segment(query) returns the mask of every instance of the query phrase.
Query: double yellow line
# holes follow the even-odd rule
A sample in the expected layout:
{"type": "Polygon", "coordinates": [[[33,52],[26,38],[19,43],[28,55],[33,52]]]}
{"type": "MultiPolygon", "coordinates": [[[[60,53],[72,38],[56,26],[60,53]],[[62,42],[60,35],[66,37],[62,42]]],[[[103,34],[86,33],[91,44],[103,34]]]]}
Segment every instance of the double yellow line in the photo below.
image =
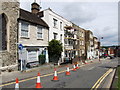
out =
{"type": "Polygon", "coordinates": [[[109,69],[105,74],[101,76],[91,89],[92,90],[96,90],[100,85],[103,81],[113,70],[114,69],[109,69]]]}

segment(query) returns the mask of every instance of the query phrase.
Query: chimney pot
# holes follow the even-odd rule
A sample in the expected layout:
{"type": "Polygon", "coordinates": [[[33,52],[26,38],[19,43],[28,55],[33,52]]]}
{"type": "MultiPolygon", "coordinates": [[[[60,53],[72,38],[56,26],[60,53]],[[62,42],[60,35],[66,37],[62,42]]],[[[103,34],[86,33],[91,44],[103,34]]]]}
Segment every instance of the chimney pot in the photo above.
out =
{"type": "Polygon", "coordinates": [[[32,13],[37,14],[40,10],[40,5],[35,2],[31,4],[31,9],[32,13]]]}

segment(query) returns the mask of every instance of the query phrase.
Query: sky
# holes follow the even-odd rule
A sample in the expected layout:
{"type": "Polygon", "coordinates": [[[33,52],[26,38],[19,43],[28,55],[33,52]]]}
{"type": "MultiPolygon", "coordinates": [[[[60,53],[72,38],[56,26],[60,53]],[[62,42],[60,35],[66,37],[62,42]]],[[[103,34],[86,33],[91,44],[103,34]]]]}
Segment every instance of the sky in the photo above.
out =
{"type": "MultiPolygon", "coordinates": [[[[69,21],[73,22],[74,23],[82,28],[86,29],[87,30],[91,30],[93,33],[93,35],[99,38],[103,37],[103,39],[100,39],[101,43],[101,45],[107,46],[110,45],[118,45],[118,0],[103,0],[105,1],[99,0],[65,0],[36,0],[37,3],[42,7],[41,10],[43,10],[49,8],[50,8],[55,12],[65,18],[69,21]]],[[[20,6],[21,8],[26,10],[31,11],[31,3],[35,2],[33,1],[35,0],[20,0],[20,6]]]]}

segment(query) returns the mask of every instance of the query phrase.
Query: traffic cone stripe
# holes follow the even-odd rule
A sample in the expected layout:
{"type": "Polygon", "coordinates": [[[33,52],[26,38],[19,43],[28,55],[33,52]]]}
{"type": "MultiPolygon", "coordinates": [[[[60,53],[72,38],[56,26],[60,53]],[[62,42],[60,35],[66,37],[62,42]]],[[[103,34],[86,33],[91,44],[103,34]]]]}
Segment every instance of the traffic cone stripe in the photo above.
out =
{"type": "Polygon", "coordinates": [[[57,76],[57,71],[55,71],[54,76],[57,76]]]}
{"type": "Polygon", "coordinates": [[[80,68],[77,63],[76,69],[79,69],[80,68]]]}
{"type": "Polygon", "coordinates": [[[78,63],[77,66],[78,68],[78,63]]]}
{"type": "Polygon", "coordinates": [[[70,71],[68,66],[67,69],[68,73],[70,71]]]}
{"type": "Polygon", "coordinates": [[[73,65],[73,68],[75,68],[75,65],[73,65]]]}
{"type": "Polygon", "coordinates": [[[38,75],[37,79],[37,83],[40,83],[40,77],[38,75]]]}
{"type": "Polygon", "coordinates": [[[73,71],[76,71],[76,68],[74,63],[73,67],[73,71]]]}

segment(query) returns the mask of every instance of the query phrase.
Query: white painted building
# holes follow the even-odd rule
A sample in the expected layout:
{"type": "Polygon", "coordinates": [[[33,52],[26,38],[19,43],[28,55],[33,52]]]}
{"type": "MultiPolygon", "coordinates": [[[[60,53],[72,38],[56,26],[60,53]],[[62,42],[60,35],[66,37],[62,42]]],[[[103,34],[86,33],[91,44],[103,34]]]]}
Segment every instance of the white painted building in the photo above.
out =
{"type": "MultiPolygon", "coordinates": [[[[43,13],[43,17],[42,18],[49,26],[49,41],[51,41],[53,39],[60,40],[64,48],[64,26],[72,26],[72,23],[61,16],[54,12],[49,8],[45,10],[44,10],[41,12],[39,13],[43,13]]],[[[63,51],[61,55],[62,55],[60,60],[58,61],[63,62],[64,54],[64,49],[63,47],[63,51]]]]}

